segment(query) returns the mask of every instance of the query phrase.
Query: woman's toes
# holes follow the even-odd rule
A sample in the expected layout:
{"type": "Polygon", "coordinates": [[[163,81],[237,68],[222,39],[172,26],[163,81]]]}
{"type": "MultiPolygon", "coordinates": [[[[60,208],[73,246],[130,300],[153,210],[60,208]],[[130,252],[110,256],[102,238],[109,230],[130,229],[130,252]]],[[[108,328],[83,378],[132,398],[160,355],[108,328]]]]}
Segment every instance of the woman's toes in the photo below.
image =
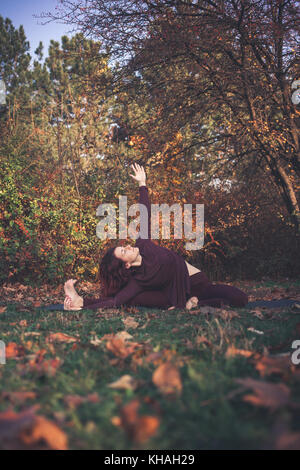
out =
{"type": "Polygon", "coordinates": [[[189,310],[196,307],[198,304],[198,298],[196,297],[192,297],[187,301],[186,306],[186,308],[189,310]]]}

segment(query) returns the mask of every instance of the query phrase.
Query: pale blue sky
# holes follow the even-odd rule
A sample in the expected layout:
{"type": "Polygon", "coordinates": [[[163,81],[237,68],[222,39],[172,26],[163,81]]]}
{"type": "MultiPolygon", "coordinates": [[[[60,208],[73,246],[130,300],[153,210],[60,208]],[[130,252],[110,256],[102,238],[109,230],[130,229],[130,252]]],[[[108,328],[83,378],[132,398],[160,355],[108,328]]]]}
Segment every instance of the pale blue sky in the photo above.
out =
{"type": "Polygon", "coordinates": [[[34,52],[38,46],[40,40],[42,41],[44,46],[44,59],[48,54],[48,47],[51,39],[59,41],[62,35],[73,36],[75,32],[67,34],[75,27],[72,25],[66,25],[52,21],[45,25],[41,25],[48,19],[34,18],[33,14],[39,15],[43,12],[55,12],[55,7],[58,3],[58,0],[0,0],[0,15],[5,18],[8,17],[12,22],[15,28],[18,29],[21,24],[23,25],[26,37],[30,44],[31,48],[30,53],[33,58],[35,58],[34,52]]]}

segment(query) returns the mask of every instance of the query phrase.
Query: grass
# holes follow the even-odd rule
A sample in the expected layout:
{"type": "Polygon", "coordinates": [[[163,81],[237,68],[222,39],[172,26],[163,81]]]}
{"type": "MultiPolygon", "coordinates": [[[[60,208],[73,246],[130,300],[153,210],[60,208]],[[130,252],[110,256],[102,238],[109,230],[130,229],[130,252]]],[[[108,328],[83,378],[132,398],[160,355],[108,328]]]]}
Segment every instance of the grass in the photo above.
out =
{"type": "MultiPolygon", "coordinates": [[[[0,412],[13,408],[17,413],[37,403],[41,406],[37,413],[57,423],[67,435],[69,449],[191,449],[244,449],[277,448],[276,422],[287,422],[286,434],[300,432],[299,403],[300,384],[298,367],[294,367],[294,373],[261,375],[249,358],[239,355],[229,357],[225,354],[230,346],[264,355],[292,354],[291,345],[294,339],[300,339],[299,314],[286,310],[262,310],[262,320],[246,309],[233,309],[239,316],[227,320],[223,315],[197,313],[193,314],[181,310],[165,311],[144,308],[77,312],[49,312],[39,308],[23,307],[11,302],[0,316],[1,326],[0,339],[7,343],[14,342],[24,347],[24,354],[7,360],[5,365],[0,365],[0,392],[31,391],[36,393],[35,398],[22,403],[14,402],[4,397],[0,403],[0,412]],[[273,409],[244,401],[245,390],[238,392],[240,386],[234,379],[246,377],[273,383],[283,383],[290,389],[293,406],[279,406],[273,409]],[[129,427],[119,425],[123,407],[135,399],[139,400],[138,416],[155,416],[159,421],[157,432],[141,442],[134,437],[129,427]],[[107,349],[105,340],[96,346],[90,340],[126,330],[123,321],[129,316],[134,317],[139,326],[127,330],[139,346],[134,352],[123,359],[107,349]],[[152,376],[158,366],[169,361],[178,368],[182,384],[182,393],[165,394],[153,383],[152,376]],[[59,358],[62,364],[52,373],[37,371],[27,366],[31,356],[46,348],[43,360],[59,358]],[[135,390],[113,389],[107,386],[125,374],[130,374],[139,384],[135,390]],[[49,343],[46,338],[55,331],[78,337],[76,343],[49,343]],[[99,402],[88,400],[73,407],[65,400],[68,395],[86,397],[95,392],[99,395],[99,402]],[[265,334],[259,334],[248,330],[249,326],[265,334]],[[200,337],[205,337],[207,341],[201,342],[200,337]],[[40,333],[31,337],[30,332],[40,333]]],[[[258,287],[271,287],[284,285],[271,282],[271,286],[257,282],[258,287]]]]}

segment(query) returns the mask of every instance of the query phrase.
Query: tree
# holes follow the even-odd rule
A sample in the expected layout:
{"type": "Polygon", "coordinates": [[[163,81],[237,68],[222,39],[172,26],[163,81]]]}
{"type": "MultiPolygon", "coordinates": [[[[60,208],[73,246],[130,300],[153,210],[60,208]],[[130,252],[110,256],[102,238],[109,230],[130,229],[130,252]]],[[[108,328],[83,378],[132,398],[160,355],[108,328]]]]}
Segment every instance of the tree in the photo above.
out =
{"type": "MultiPolygon", "coordinates": [[[[222,165],[241,165],[245,168],[259,166],[265,170],[267,179],[271,174],[296,229],[300,232],[300,212],[298,199],[300,166],[299,127],[299,109],[291,102],[291,84],[297,78],[299,62],[296,55],[299,38],[296,2],[292,0],[221,0],[217,1],[145,0],[108,1],[100,0],[70,1],[62,0],[60,13],[49,16],[53,19],[63,18],[80,27],[83,33],[101,39],[103,46],[110,49],[111,56],[118,60],[121,67],[122,77],[136,73],[143,77],[151,73],[151,89],[169,91],[160,101],[165,127],[172,112],[176,115],[176,109],[180,109],[181,115],[173,129],[175,134],[181,127],[195,123],[200,116],[202,122],[219,114],[219,121],[212,145],[223,142],[222,165]],[[175,67],[188,71],[190,87],[183,82],[179,88],[177,79],[172,82],[175,67]]],[[[196,149],[196,140],[205,145],[205,140],[199,134],[192,139],[196,149]]],[[[208,139],[205,146],[209,154],[211,143],[208,139]]]]}

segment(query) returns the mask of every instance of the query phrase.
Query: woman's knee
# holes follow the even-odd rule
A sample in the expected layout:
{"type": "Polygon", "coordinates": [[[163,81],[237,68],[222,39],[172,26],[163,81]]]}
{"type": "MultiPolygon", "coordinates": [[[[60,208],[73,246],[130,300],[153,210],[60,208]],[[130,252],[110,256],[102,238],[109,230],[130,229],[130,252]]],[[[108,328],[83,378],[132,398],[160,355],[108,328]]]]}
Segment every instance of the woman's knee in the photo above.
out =
{"type": "Polygon", "coordinates": [[[247,305],[248,301],[248,295],[241,291],[239,291],[232,297],[231,301],[231,305],[237,307],[243,307],[247,305]]]}

